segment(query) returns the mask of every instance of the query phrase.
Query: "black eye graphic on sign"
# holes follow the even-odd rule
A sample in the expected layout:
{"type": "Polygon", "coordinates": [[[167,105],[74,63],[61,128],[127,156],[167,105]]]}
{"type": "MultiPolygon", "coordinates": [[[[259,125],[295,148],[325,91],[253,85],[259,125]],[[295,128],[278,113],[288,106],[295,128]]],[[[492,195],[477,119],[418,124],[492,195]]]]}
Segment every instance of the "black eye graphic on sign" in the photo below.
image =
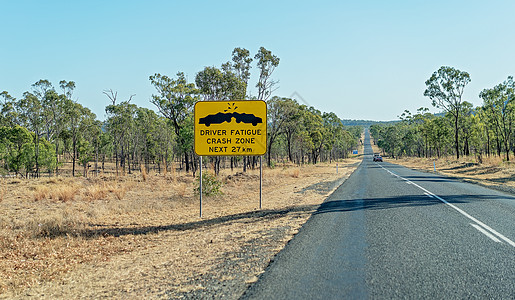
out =
{"type": "Polygon", "coordinates": [[[239,113],[235,112],[229,113],[224,113],[218,112],[220,113],[209,115],[205,117],[199,119],[199,124],[203,124],[209,127],[212,124],[221,124],[225,122],[230,123],[234,116],[236,123],[244,123],[251,124],[255,127],[258,123],[262,123],[262,118],[257,117],[253,114],[239,113]]]}

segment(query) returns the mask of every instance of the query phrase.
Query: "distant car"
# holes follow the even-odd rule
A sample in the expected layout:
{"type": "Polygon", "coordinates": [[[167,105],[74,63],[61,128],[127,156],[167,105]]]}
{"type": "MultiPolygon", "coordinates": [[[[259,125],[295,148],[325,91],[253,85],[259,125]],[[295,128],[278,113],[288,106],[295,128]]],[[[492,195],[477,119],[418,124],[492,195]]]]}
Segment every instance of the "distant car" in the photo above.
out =
{"type": "Polygon", "coordinates": [[[373,160],[375,162],[383,162],[383,160],[379,153],[374,153],[373,160]]]}

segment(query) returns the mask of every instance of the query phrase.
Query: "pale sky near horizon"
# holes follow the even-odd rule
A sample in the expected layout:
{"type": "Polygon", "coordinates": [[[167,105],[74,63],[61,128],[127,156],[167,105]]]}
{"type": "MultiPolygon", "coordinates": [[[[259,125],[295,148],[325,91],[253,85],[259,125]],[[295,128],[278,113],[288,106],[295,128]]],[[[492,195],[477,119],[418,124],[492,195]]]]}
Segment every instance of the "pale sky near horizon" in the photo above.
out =
{"type": "MultiPolygon", "coordinates": [[[[478,107],[482,102],[478,95],[482,89],[493,87],[515,73],[514,37],[515,19],[515,1],[458,1],[446,0],[424,1],[157,1],[0,1],[2,15],[0,57],[0,89],[19,99],[39,79],[49,79],[57,88],[60,80],[76,81],[74,99],[94,112],[101,121],[105,119],[105,107],[110,101],[102,92],[108,88],[118,92],[118,100],[126,100],[135,93],[132,101],[135,105],[156,109],[149,101],[155,91],[148,78],[155,73],[173,76],[180,71],[185,72],[191,82],[205,66],[219,66],[230,59],[234,47],[242,47],[251,51],[252,57],[262,45],[280,58],[280,63],[272,77],[280,82],[274,95],[295,98],[325,112],[334,111],[341,119],[395,120],[406,109],[413,112],[420,107],[431,107],[430,99],[423,96],[426,80],[441,66],[445,65],[469,72],[472,81],[465,89],[465,99],[478,107]]],[[[257,67],[253,63],[250,92],[256,96],[257,67]]]]}

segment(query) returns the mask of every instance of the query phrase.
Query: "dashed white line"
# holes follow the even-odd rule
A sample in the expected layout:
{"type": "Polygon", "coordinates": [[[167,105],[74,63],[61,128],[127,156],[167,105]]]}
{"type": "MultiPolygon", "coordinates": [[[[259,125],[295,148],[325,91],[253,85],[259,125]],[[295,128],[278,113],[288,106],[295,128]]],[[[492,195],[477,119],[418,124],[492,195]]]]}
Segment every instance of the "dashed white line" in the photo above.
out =
{"type": "Polygon", "coordinates": [[[402,179],[424,191],[424,194],[429,197],[433,197],[439,200],[457,211],[464,216],[471,220],[477,224],[470,224],[477,229],[476,225],[483,230],[479,230],[486,235],[485,232],[489,234],[488,237],[491,238],[490,236],[494,237],[494,238],[503,240],[511,246],[515,247],[515,242],[506,237],[489,226],[478,220],[467,213],[461,209],[438,196],[428,190],[413,182],[403,177],[398,175],[387,169],[383,165],[377,164],[389,173],[401,179],[402,179]]]}

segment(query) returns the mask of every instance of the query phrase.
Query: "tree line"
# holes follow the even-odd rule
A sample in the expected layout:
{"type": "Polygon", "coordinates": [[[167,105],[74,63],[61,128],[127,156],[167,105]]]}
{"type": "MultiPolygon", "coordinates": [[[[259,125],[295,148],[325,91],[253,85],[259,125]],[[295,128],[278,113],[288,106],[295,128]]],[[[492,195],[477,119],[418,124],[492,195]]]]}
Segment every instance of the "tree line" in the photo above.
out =
{"type": "MultiPolygon", "coordinates": [[[[288,161],[300,164],[331,160],[347,157],[350,151],[356,147],[361,133],[361,127],[344,127],[340,119],[333,113],[323,113],[312,107],[301,105],[292,99],[272,96],[278,82],[272,79],[272,74],[279,64],[280,59],[262,46],[252,58],[248,49],[235,48],[230,61],[219,67],[206,67],[196,74],[194,82],[188,82],[184,73],[179,72],[173,77],[156,73],[148,78],[156,90],[149,101],[156,106],[156,111],[138,106],[130,102],[134,95],[126,99],[119,99],[116,91],[108,90],[102,91],[110,103],[105,107],[106,121],[99,121],[90,109],[72,99],[76,84],[72,81],[60,81],[57,88],[47,80],[39,80],[18,100],[5,91],[0,94],[0,173],[26,177],[39,177],[41,173],[60,174],[63,163],[71,163],[71,176],[86,176],[92,167],[97,172],[105,169],[105,163],[114,163],[116,175],[130,173],[136,169],[153,167],[159,172],[168,169],[176,161],[178,167],[194,174],[198,167],[199,159],[194,153],[193,107],[197,101],[225,101],[247,99],[266,100],[268,109],[267,164],[272,167],[277,161],[288,161]],[[256,96],[250,96],[248,88],[253,62],[257,69],[256,96]]],[[[221,167],[241,168],[245,171],[256,166],[256,157],[210,157],[207,161],[217,174],[221,167]]]]}
{"type": "Polygon", "coordinates": [[[515,154],[515,84],[512,76],[508,76],[506,80],[492,87],[483,89],[478,95],[483,101],[482,105],[476,107],[463,99],[463,91],[471,79],[468,73],[452,67],[442,66],[425,82],[426,88],[424,95],[428,97],[434,107],[442,109],[442,114],[430,114],[428,108],[420,108],[413,114],[406,110],[399,116],[401,121],[394,124],[384,125],[375,124],[370,127],[371,134],[385,153],[393,157],[404,156],[433,157],[440,157],[446,155],[454,155],[458,160],[460,156],[475,156],[480,164],[484,156],[496,155],[509,162],[511,153],[515,154]]]}

